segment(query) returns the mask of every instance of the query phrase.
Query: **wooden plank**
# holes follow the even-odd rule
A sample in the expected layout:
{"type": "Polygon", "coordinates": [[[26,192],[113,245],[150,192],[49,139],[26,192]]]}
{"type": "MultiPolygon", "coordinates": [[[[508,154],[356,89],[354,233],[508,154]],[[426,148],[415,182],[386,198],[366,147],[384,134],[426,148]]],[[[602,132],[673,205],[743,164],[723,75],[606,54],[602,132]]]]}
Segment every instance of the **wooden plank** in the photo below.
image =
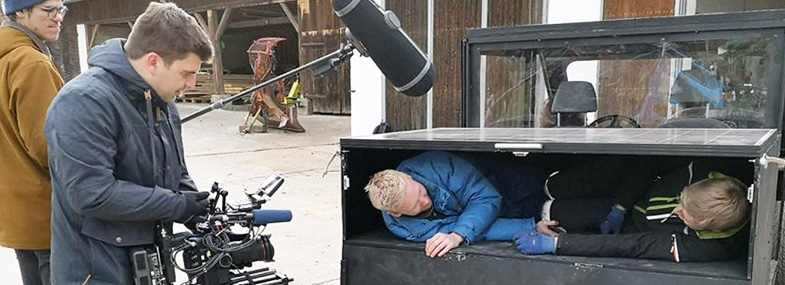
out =
{"type": "MultiPolygon", "coordinates": [[[[602,61],[599,68],[598,95],[598,117],[605,115],[615,114],[633,117],[637,117],[638,106],[643,106],[650,88],[654,90],[668,90],[668,80],[651,80],[657,77],[666,75],[670,67],[670,61],[654,60],[637,60],[633,61],[602,61]],[[634,113],[619,114],[617,110],[627,110],[634,113]]],[[[665,0],[651,1],[645,0],[605,0],[603,9],[604,19],[641,18],[674,15],[675,0],[665,0]]],[[[654,102],[648,102],[647,108],[651,113],[644,118],[638,120],[642,127],[654,127],[659,125],[667,114],[667,96],[662,96],[661,100],[654,102]]]]}
{"type": "MultiPolygon", "coordinates": [[[[427,128],[427,96],[413,97],[407,96],[395,90],[391,83],[387,82],[385,90],[385,121],[392,125],[394,131],[399,131],[421,129],[427,128]]],[[[413,0],[387,0],[387,9],[393,11],[400,20],[402,27],[410,37],[423,51],[427,53],[428,11],[427,1],[413,0]]]]}
{"type": "MultiPolygon", "coordinates": [[[[533,121],[534,110],[532,94],[532,87],[533,83],[530,71],[535,65],[531,57],[527,58],[498,57],[488,56],[486,60],[485,117],[485,127],[532,127],[528,124],[533,121]]],[[[542,23],[542,0],[497,0],[489,3],[488,27],[502,26],[512,26],[542,23]]]]}
{"type": "Polygon", "coordinates": [[[286,24],[290,22],[288,18],[284,17],[279,17],[275,18],[267,18],[254,20],[242,21],[237,21],[230,24],[229,25],[230,28],[240,28],[259,27],[271,25],[275,25],[286,24]]]}
{"type": "MultiPolygon", "coordinates": [[[[346,41],[343,31],[344,26],[338,17],[333,13],[331,1],[321,0],[298,0],[298,6],[300,10],[300,42],[305,43],[321,42],[323,45],[302,46],[300,54],[300,63],[304,64],[312,61],[336,50],[346,41]]],[[[315,77],[312,72],[305,72],[300,75],[301,91],[302,96],[309,99],[314,112],[329,114],[351,114],[350,79],[350,69],[348,64],[344,64],[337,72],[321,77],[315,77]]]]}
{"type": "Polygon", "coordinates": [[[216,33],[215,37],[218,41],[221,38],[228,26],[227,26],[230,20],[231,16],[232,8],[231,7],[227,8],[226,8],[222,14],[220,21],[217,28],[216,29],[216,33]]]}
{"type": "Polygon", "coordinates": [[[488,26],[492,27],[511,26],[537,24],[542,23],[543,0],[494,0],[489,2],[489,7],[488,26]]]}
{"type": "Polygon", "coordinates": [[[100,28],[100,24],[95,24],[97,25],[92,25],[92,29],[91,34],[88,40],[88,46],[87,44],[88,49],[92,48],[93,47],[95,43],[95,39],[100,28]]]}
{"type": "Polygon", "coordinates": [[[647,0],[605,0],[603,3],[603,11],[604,19],[641,18],[645,18],[663,16],[674,16],[675,0],[659,0],[655,1],[647,0]]]}
{"type": "MultiPolygon", "coordinates": [[[[252,75],[242,74],[230,74],[228,75],[224,75],[224,87],[225,91],[224,94],[235,94],[248,88],[254,86],[253,77],[252,75]]],[[[184,91],[182,95],[186,97],[192,96],[211,95],[217,94],[215,91],[215,82],[212,76],[208,74],[201,73],[197,75],[195,86],[194,88],[184,91]]]]}
{"type": "Polygon", "coordinates": [[[481,8],[482,0],[434,0],[434,34],[434,61],[436,65],[437,79],[433,88],[433,127],[459,127],[461,123],[462,104],[461,99],[461,42],[466,36],[468,29],[480,27],[481,17],[481,8]]]}
{"type": "Polygon", "coordinates": [[[222,50],[220,44],[220,36],[218,33],[218,24],[216,23],[217,13],[215,10],[207,10],[207,19],[208,33],[212,39],[214,54],[212,61],[212,69],[213,79],[215,82],[215,94],[225,94],[225,91],[223,81],[223,59],[222,50]]]}
{"type": "Polygon", "coordinates": [[[192,14],[196,17],[195,18],[204,31],[209,31],[209,28],[206,21],[200,12],[195,12],[192,14]]]}
{"type": "MultiPolygon", "coordinates": [[[[89,1],[68,2],[69,11],[67,19],[69,23],[78,24],[91,24],[120,23],[128,21],[133,21],[145,10],[150,1],[122,0],[91,0],[89,1]],[[122,7],[122,9],[117,9],[117,7],[122,7]]],[[[204,0],[178,0],[177,5],[190,13],[199,12],[203,12],[208,10],[245,7],[264,5],[269,5],[283,3],[295,2],[298,0],[228,0],[224,1],[204,0]]]]}
{"type": "Polygon", "coordinates": [[[279,4],[294,28],[299,34],[300,30],[298,22],[297,15],[294,15],[291,10],[286,3],[279,3],[279,4]]]}

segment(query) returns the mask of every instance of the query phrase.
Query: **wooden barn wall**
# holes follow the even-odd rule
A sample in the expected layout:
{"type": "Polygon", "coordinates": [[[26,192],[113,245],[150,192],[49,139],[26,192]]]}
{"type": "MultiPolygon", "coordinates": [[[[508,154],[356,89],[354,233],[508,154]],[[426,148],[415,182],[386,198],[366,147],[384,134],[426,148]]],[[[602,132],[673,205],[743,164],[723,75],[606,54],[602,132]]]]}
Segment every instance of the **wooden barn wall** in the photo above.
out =
{"type": "Polygon", "coordinates": [[[132,21],[139,15],[144,12],[150,1],[128,0],[93,0],[89,1],[82,1],[67,3],[69,10],[66,19],[70,22],[76,24],[118,23],[123,22],[132,21]],[[117,8],[122,7],[122,9],[117,8]]]}
{"type": "MultiPolygon", "coordinates": [[[[298,6],[300,10],[300,40],[301,44],[300,63],[305,64],[336,50],[346,41],[343,24],[332,10],[332,2],[328,0],[298,0],[298,6]]],[[[314,113],[337,114],[351,114],[350,93],[350,63],[343,63],[338,71],[322,77],[315,77],[312,72],[305,72],[301,74],[300,81],[302,88],[301,93],[304,97],[309,98],[314,113]]]]}
{"type": "Polygon", "coordinates": [[[52,58],[61,75],[66,82],[75,77],[81,72],[80,68],[79,59],[78,40],[76,25],[71,25],[63,24],[61,28],[58,41],[48,42],[46,44],[49,48],[52,55],[52,58]]]}
{"type": "MultiPolygon", "coordinates": [[[[607,110],[641,110],[645,98],[650,88],[654,88],[667,90],[667,86],[649,86],[649,88],[640,88],[640,86],[647,86],[650,78],[658,75],[660,70],[669,70],[669,63],[656,60],[646,61],[620,61],[616,62],[610,61],[605,61],[600,64],[600,74],[598,84],[598,117],[611,114],[607,110]]],[[[675,0],[660,0],[656,1],[644,0],[604,0],[603,19],[641,18],[665,16],[670,16],[674,15],[675,0]]],[[[646,109],[652,109],[656,116],[648,115],[646,121],[638,122],[644,127],[653,127],[659,125],[667,112],[667,95],[659,102],[647,102],[646,109]]],[[[625,114],[618,114],[638,118],[639,112],[625,114]]]]}
{"type": "MultiPolygon", "coordinates": [[[[527,66],[534,61],[522,57],[517,60],[513,60],[509,57],[493,57],[489,56],[486,60],[485,117],[485,127],[519,127],[527,125],[520,120],[527,122],[533,120],[522,116],[533,112],[531,85],[534,81],[526,77],[532,74],[525,71],[533,66],[527,66]],[[504,120],[509,118],[515,118],[518,120],[504,120]]],[[[488,26],[493,27],[538,24],[542,22],[542,0],[489,0],[488,26]]]]}
{"type": "Polygon", "coordinates": [[[608,20],[613,19],[636,18],[643,18],[667,16],[673,16],[674,14],[675,0],[658,0],[654,1],[648,0],[603,0],[603,19],[608,20]]]}
{"type": "Polygon", "coordinates": [[[513,26],[535,24],[542,23],[543,0],[489,0],[489,7],[488,26],[492,27],[513,26]]]}
{"type": "Polygon", "coordinates": [[[436,66],[436,81],[433,88],[433,112],[432,127],[460,127],[462,115],[461,85],[461,41],[466,38],[467,30],[480,27],[481,21],[481,0],[434,0],[434,62],[436,66]]]}
{"type": "MultiPolygon", "coordinates": [[[[468,29],[481,27],[481,0],[436,0],[434,10],[434,50],[433,61],[436,66],[436,80],[433,90],[433,127],[459,127],[461,123],[461,42],[466,36],[468,29]]],[[[396,131],[427,128],[427,97],[408,97],[396,91],[388,83],[386,95],[386,118],[396,131]]],[[[542,0],[489,0],[488,26],[500,26],[521,25],[541,22],[542,12],[542,0]]],[[[427,51],[427,1],[407,0],[386,0],[387,9],[394,11],[402,23],[404,29],[423,51],[427,51]]],[[[495,90],[508,90],[519,81],[510,77],[513,65],[499,63],[489,74],[489,84],[495,90]]],[[[518,112],[522,108],[530,108],[522,99],[511,96],[496,96],[488,100],[494,100],[497,107],[491,109],[489,116],[505,116],[501,113],[518,112]]]]}
{"type": "Polygon", "coordinates": [[[281,74],[299,66],[299,55],[298,51],[299,43],[299,35],[291,24],[283,24],[279,25],[271,25],[260,27],[229,29],[225,32],[221,39],[223,48],[224,69],[228,70],[233,74],[245,74],[252,75],[253,73],[249,59],[248,50],[254,41],[261,38],[272,37],[285,38],[286,40],[278,43],[275,48],[275,55],[277,66],[274,74],[281,74]]]}
{"type": "MultiPolygon", "coordinates": [[[[427,96],[423,96],[415,97],[407,96],[395,90],[393,86],[388,82],[386,85],[386,102],[385,106],[386,110],[386,121],[392,125],[394,131],[421,129],[427,128],[427,96]]],[[[427,53],[428,23],[428,9],[427,1],[415,0],[386,0],[386,8],[394,12],[401,21],[402,27],[423,52],[427,53]]]]}
{"type": "MultiPolygon", "coordinates": [[[[69,21],[79,24],[114,23],[132,21],[145,10],[150,2],[149,0],[92,0],[88,1],[80,1],[67,3],[69,10],[67,17],[69,21]]],[[[241,7],[263,5],[287,2],[293,2],[296,0],[227,0],[223,1],[203,0],[177,0],[172,2],[177,3],[178,6],[189,12],[196,12],[205,11],[211,9],[224,9],[227,7],[241,7]]]]}

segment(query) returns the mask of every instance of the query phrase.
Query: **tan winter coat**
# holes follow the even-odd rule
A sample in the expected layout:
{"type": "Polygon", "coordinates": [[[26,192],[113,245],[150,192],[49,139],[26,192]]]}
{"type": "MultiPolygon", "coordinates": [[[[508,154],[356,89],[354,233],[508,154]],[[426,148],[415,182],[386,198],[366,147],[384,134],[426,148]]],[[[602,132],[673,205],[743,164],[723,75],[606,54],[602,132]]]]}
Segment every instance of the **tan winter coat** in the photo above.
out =
{"type": "Polygon", "coordinates": [[[0,222],[0,245],[11,248],[33,250],[50,248],[51,224],[51,188],[47,154],[47,144],[43,131],[48,107],[58,91],[63,85],[63,81],[52,61],[37,48],[32,39],[19,30],[7,27],[0,27],[0,94],[0,222]]]}

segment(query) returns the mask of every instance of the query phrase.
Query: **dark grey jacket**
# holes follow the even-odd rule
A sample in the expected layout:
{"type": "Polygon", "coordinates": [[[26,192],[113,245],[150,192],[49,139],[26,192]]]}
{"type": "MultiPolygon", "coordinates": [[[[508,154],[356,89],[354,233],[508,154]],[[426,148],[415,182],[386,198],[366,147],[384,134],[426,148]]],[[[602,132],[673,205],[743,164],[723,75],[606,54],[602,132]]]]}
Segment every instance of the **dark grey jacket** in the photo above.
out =
{"type": "Polygon", "coordinates": [[[82,284],[89,278],[88,284],[132,284],[128,252],[129,247],[153,243],[156,221],[172,221],[185,211],[185,198],[176,191],[197,191],[187,172],[184,161],[179,115],[174,105],[165,103],[153,93],[152,109],[161,116],[154,116],[154,134],[151,140],[144,92],[152,89],[131,66],[122,47],[124,40],[114,39],[92,49],[89,58],[90,69],[67,83],[49,108],[45,132],[48,140],[49,161],[52,178],[53,194],[51,272],[53,284],[82,284]],[[151,145],[155,146],[155,161],[153,157],[151,145]]]}

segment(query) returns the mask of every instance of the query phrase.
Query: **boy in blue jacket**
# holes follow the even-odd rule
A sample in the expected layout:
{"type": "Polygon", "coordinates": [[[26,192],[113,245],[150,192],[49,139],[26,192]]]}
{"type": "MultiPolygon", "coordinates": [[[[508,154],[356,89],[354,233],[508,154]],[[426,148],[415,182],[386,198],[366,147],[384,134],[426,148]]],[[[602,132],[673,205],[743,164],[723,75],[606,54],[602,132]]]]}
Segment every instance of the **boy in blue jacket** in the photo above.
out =
{"type": "MultiPolygon", "coordinates": [[[[512,241],[514,236],[520,233],[534,231],[536,222],[533,218],[521,219],[499,218],[509,216],[505,213],[521,213],[520,209],[510,209],[503,207],[502,197],[492,183],[473,165],[466,160],[450,153],[438,151],[429,151],[408,159],[400,163],[396,170],[383,170],[374,175],[365,188],[374,207],[382,211],[383,218],[388,229],[395,235],[406,240],[425,243],[425,254],[431,258],[440,257],[462,244],[471,244],[478,241],[512,241]]],[[[521,183],[516,193],[532,193],[531,199],[537,199],[539,193],[543,193],[542,185],[546,176],[538,170],[532,169],[531,173],[525,174],[533,180],[540,180],[529,183],[521,183]]]]}

